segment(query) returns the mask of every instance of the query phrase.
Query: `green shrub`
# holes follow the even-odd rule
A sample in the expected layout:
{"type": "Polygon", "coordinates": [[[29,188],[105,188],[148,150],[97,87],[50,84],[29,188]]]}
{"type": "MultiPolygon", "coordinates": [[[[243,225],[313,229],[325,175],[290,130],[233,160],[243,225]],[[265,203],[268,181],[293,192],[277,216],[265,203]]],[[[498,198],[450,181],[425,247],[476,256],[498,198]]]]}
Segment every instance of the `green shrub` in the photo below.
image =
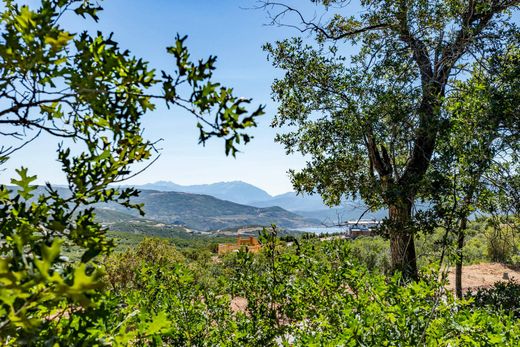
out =
{"type": "Polygon", "coordinates": [[[170,244],[168,240],[156,238],[145,238],[134,248],[130,248],[123,252],[119,253],[115,253],[106,258],[104,262],[106,273],[105,280],[111,289],[132,288],[140,286],[140,281],[137,280],[136,274],[139,269],[146,264],[158,266],[165,269],[185,261],[184,256],[179,252],[175,246],[170,244]]]}
{"type": "Polygon", "coordinates": [[[352,256],[358,263],[363,265],[370,271],[376,271],[382,273],[387,273],[390,268],[390,263],[389,242],[380,237],[362,236],[352,240],[351,248],[352,256]]]}
{"type": "Polygon", "coordinates": [[[468,293],[467,298],[473,299],[473,306],[479,308],[483,307],[495,311],[504,312],[513,314],[516,318],[520,318],[520,284],[514,280],[510,280],[507,282],[498,282],[489,288],[480,288],[474,293],[468,293]]]}
{"type": "Polygon", "coordinates": [[[483,262],[488,260],[487,240],[483,234],[476,234],[474,237],[468,238],[464,247],[463,252],[463,257],[464,264],[474,264],[483,262]]]}
{"type": "Polygon", "coordinates": [[[421,282],[404,285],[399,275],[390,278],[369,271],[355,259],[356,245],[348,241],[336,240],[328,242],[306,242],[301,245],[299,255],[286,251],[265,253],[258,256],[242,253],[236,255],[233,280],[233,296],[242,296],[249,302],[246,311],[235,317],[240,328],[240,345],[276,345],[275,341],[283,345],[319,345],[412,346],[489,345],[496,344],[514,346],[520,343],[520,328],[510,316],[481,309],[473,309],[465,302],[457,301],[444,287],[444,283],[439,283],[437,275],[433,274],[421,282]]]}
{"type": "Polygon", "coordinates": [[[49,320],[40,332],[41,341],[72,345],[157,346],[460,346],[518,346],[520,342],[520,326],[517,319],[504,310],[517,308],[510,300],[518,296],[518,286],[500,287],[492,292],[480,292],[471,300],[458,300],[446,289],[436,273],[426,274],[420,282],[405,284],[398,275],[389,277],[367,268],[367,259],[387,250],[387,242],[379,238],[360,238],[354,241],[338,239],[327,241],[315,239],[300,241],[299,248],[282,246],[274,231],[262,234],[263,248],[259,254],[244,252],[232,253],[221,259],[183,258],[167,241],[147,239],[134,250],[118,254],[119,266],[133,269],[127,285],[118,285],[95,306],[68,313],[69,317],[49,320]],[[239,299],[242,306],[232,306],[239,299]],[[359,252],[366,246],[370,251],[359,252]],[[60,331],[59,338],[52,335],[60,331]]]}
{"type": "Polygon", "coordinates": [[[514,254],[516,248],[515,237],[514,233],[510,228],[506,226],[502,227],[489,227],[485,232],[485,236],[487,240],[487,253],[489,260],[496,262],[509,262],[514,254]]]}

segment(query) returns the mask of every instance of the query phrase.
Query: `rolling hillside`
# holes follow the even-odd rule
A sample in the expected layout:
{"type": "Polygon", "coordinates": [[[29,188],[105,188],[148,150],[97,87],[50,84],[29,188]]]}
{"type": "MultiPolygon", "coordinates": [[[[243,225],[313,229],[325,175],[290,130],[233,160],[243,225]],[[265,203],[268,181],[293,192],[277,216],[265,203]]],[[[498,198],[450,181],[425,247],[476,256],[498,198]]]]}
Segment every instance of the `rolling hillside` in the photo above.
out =
{"type": "MultiPolygon", "coordinates": [[[[259,208],[217,199],[211,196],[176,192],[166,192],[147,190],[143,190],[139,198],[133,200],[138,203],[144,203],[144,209],[146,213],[146,218],[165,223],[183,225],[193,229],[204,231],[251,225],[269,225],[273,223],[285,228],[294,228],[317,225],[319,221],[303,217],[278,207],[259,208]]],[[[118,205],[109,205],[110,208],[126,213],[137,214],[133,211],[129,211],[118,205]]]]}
{"type": "MultiPolygon", "coordinates": [[[[120,205],[113,203],[106,204],[102,203],[96,205],[98,220],[107,225],[137,224],[139,227],[143,224],[163,223],[200,231],[208,231],[224,229],[229,229],[247,226],[267,226],[275,224],[283,228],[296,228],[314,226],[319,225],[319,220],[304,217],[279,207],[272,207],[260,208],[218,199],[212,196],[177,192],[169,192],[149,190],[143,190],[138,198],[133,199],[133,203],[144,203],[145,218],[141,218],[137,211],[128,209],[120,205]]],[[[70,196],[70,191],[63,187],[57,187],[62,196],[70,196]]],[[[36,195],[43,192],[44,188],[40,186],[36,192],[36,195]]],[[[36,196],[32,200],[36,201],[36,196]]]]}
{"type": "MultiPolygon", "coordinates": [[[[253,206],[259,208],[280,207],[283,209],[305,217],[315,219],[320,222],[326,224],[331,224],[359,218],[367,208],[361,201],[345,200],[341,206],[330,208],[324,204],[319,195],[298,195],[294,192],[288,192],[280,195],[272,196],[263,190],[253,185],[241,181],[225,182],[221,182],[210,184],[184,186],[168,181],[159,181],[159,182],[136,186],[140,189],[163,191],[170,191],[209,195],[221,200],[225,200],[245,205],[253,206]]],[[[379,212],[365,214],[363,218],[375,218],[379,219],[387,215],[385,211],[377,211],[379,212]]]]}

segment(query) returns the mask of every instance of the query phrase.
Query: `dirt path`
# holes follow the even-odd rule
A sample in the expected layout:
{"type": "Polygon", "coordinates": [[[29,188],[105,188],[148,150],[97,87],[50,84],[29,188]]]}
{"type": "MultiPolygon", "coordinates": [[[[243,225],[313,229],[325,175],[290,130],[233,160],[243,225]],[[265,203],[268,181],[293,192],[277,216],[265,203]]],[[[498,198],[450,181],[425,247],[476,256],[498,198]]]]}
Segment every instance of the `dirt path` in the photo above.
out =
{"type": "MultiPolygon", "coordinates": [[[[507,273],[507,277],[520,281],[520,272],[510,268],[505,265],[498,263],[485,263],[483,264],[469,265],[463,267],[462,276],[462,286],[464,291],[476,289],[482,287],[489,287],[499,281],[505,281],[504,274],[507,273]]],[[[449,283],[448,288],[453,291],[455,287],[455,270],[453,267],[448,274],[449,283]]]]}

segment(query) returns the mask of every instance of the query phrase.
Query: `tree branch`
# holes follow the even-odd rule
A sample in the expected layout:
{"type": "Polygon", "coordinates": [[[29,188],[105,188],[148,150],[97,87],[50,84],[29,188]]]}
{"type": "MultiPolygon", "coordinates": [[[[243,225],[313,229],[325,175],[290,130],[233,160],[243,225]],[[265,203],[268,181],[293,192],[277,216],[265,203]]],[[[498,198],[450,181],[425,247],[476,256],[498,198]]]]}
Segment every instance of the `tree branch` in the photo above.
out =
{"type": "Polygon", "coordinates": [[[468,6],[461,18],[461,27],[452,42],[448,43],[442,51],[441,58],[435,67],[436,79],[441,83],[445,84],[449,77],[449,73],[455,64],[467,50],[467,48],[484,29],[489,23],[495,15],[504,11],[511,7],[520,6],[520,0],[507,0],[505,1],[495,0],[487,12],[477,12],[476,7],[476,2],[473,0],[468,2],[468,6]]]}
{"type": "Polygon", "coordinates": [[[278,7],[282,8],[282,10],[273,16],[268,12],[271,18],[271,25],[290,27],[298,30],[303,33],[310,31],[321,35],[327,39],[335,41],[352,37],[367,32],[384,29],[389,27],[389,23],[380,23],[372,25],[368,25],[357,29],[343,32],[339,34],[334,34],[318,24],[310,20],[305,19],[304,15],[298,10],[292,7],[282,3],[269,1],[264,1],[262,5],[258,6],[257,9],[264,9],[278,7]],[[293,13],[298,17],[303,27],[281,23],[280,19],[288,13],[293,13]]]}
{"type": "Polygon", "coordinates": [[[17,103],[9,108],[0,111],[0,117],[4,115],[12,113],[16,113],[21,110],[23,109],[27,109],[49,103],[58,102],[62,101],[67,98],[73,96],[73,94],[65,94],[58,98],[52,99],[47,99],[29,102],[27,103],[17,103]]]}

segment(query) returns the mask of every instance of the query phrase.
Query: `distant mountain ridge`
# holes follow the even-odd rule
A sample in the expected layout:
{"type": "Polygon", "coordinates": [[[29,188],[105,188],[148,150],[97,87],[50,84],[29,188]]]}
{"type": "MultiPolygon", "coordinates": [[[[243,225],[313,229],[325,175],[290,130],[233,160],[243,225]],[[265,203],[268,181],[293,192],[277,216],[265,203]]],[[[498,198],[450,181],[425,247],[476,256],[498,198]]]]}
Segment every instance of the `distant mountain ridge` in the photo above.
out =
{"type": "Polygon", "coordinates": [[[209,195],[222,200],[226,200],[241,204],[247,204],[253,201],[262,201],[270,199],[271,197],[267,192],[253,185],[241,181],[221,182],[209,184],[191,185],[184,186],[172,182],[164,181],[160,181],[158,182],[135,186],[140,189],[163,191],[165,192],[170,191],[197,194],[209,195]]]}
{"type": "MultiPolygon", "coordinates": [[[[330,208],[323,204],[320,196],[298,195],[294,192],[289,192],[272,197],[266,192],[249,184],[242,182],[224,182],[217,184],[190,186],[193,190],[212,190],[222,196],[225,200],[206,194],[197,194],[172,191],[171,189],[183,189],[185,187],[169,182],[159,182],[137,187],[142,190],[140,196],[132,200],[135,203],[143,203],[146,216],[147,223],[157,222],[200,231],[210,231],[228,229],[247,226],[268,226],[274,223],[283,228],[294,229],[322,226],[333,226],[349,220],[356,220],[360,217],[382,219],[386,214],[385,210],[364,214],[366,207],[361,201],[346,201],[342,206],[330,208]],[[241,191],[244,187],[252,191],[261,191],[260,195],[265,199],[261,201],[255,201],[248,204],[240,204],[229,200],[239,195],[242,201],[250,199],[246,192],[241,191]],[[154,186],[160,189],[170,189],[166,191],[143,189],[150,186],[154,186]]],[[[98,211],[98,221],[109,224],[133,224],[143,222],[136,212],[114,203],[104,204],[96,204],[98,211]]],[[[70,191],[65,187],[59,187],[55,186],[62,196],[70,196],[70,191]]],[[[38,190],[45,189],[40,186],[38,190]]]]}
{"type": "Polygon", "coordinates": [[[290,211],[313,211],[317,210],[328,209],[328,207],[323,203],[322,198],[318,195],[298,195],[294,192],[288,192],[283,194],[282,194],[271,197],[268,199],[252,201],[249,202],[250,205],[258,207],[279,206],[290,211]]]}
{"type": "MultiPolygon", "coordinates": [[[[140,195],[132,199],[133,203],[144,203],[145,219],[139,216],[138,211],[130,209],[113,202],[95,204],[96,211],[98,221],[106,224],[123,223],[155,222],[182,227],[199,231],[210,231],[237,228],[247,226],[268,226],[275,224],[283,228],[294,229],[319,225],[319,220],[308,217],[304,217],[277,207],[260,208],[236,203],[220,199],[207,195],[168,191],[147,190],[143,189],[140,195]]],[[[68,197],[71,193],[67,187],[54,186],[62,197],[68,197]]],[[[32,201],[36,201],[37,195],[44,193],[45,187],[39,186],[32,201]]],[[[16,190],[16,186],[9,189],[16,190]]]]}
{"type": "Polygon", "coordinates": [[[181,185],[168,181],[158,181],[158,182],[135,186],[137,188],[145,190],[169,191],[208,195],[215,197],[222,200],[259,207],[269,207],[278,206],[290,211],[313,211],[329,208],[322,202],[320,195],[298,195],[294,192],[288,192],[280,195],[272,196],[268,193],[260,188],[248,183],[240,181],[220,182],[210,184],[190,185],[181,185]]]}
{"type": "MultiPolygon", "coordinates": [[[[288,192],[280,195],[272,196],[265,191],[251,184],[240,181],[222,182],[207,184],[183,186],[172,182],[164,181],[142,185],[136,187],[140,189],[150,189],[160,191],[172,191],[208,195],[219,199],[260,208],[278,207],[305,217],[319,220],[324,223],[343,221],[354,219],[358,219],[367,208],[361,201],[346,201],[340,206],[331,208],[323,203],[322,198],[318,195],[299,195],[295,192],[288,192]]],[[[379,211],[375,213],[369,213],[363,216],[369,218],[376,218],[380,219],[386,215],[386,211],[379,211]]]]}

